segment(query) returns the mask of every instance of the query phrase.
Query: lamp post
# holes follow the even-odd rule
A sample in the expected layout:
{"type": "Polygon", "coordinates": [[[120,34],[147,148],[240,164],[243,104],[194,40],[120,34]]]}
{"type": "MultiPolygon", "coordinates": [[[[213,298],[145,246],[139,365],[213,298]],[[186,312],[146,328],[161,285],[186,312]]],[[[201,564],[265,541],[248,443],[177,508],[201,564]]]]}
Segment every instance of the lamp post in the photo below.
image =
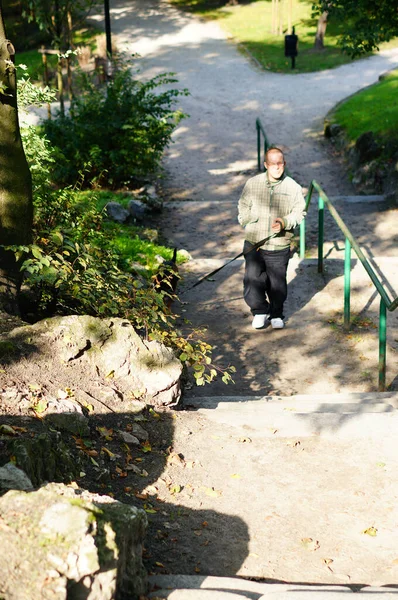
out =
{"type": "Polygon", "coordinates": [[[106,41],[107,63],[107,72],[106,74],[109,79],[112,75],[112,51],[111,30],[110,11],[109,4],[109,0],[104,0],[105,27],[106,41]]]}

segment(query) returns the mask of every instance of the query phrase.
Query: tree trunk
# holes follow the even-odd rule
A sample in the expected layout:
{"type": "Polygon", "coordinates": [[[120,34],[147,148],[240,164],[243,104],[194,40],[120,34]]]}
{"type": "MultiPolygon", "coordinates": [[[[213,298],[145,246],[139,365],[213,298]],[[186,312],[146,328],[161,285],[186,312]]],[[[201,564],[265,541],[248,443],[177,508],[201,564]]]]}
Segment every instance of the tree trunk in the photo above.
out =
{"type": "Polygon", "coordinates": [[[324,50],[324,37],[326,32],[328,13],[326,10],[320,16],[318,21],[316,34],[315,39],[314,48],[317,50],[324,50]]]}
{"type": "MultiPolygon", "coordinates": [[[[2,11],[2,4],[0,0],[0,245],[22,245],[31,243],[33,212],[31,176],[22,143],[19,126],[17,103],[16,76],[14,64],[14,47],[6,37],[2,11]]],[[[21,279],[21,275],[13,253],[0,248],[0,305],[9,312],[17,312],[17,295],[21,279]]]]}

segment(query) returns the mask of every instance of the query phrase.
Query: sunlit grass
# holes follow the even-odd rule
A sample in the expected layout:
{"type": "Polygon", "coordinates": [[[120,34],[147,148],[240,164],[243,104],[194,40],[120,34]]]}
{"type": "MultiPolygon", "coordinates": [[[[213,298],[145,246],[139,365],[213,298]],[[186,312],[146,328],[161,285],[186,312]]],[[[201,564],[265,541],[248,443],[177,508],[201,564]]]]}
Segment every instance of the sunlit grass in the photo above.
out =
{"type": "Polygon", "coordinates": [[[398,137],[398,104],[395,100],[398,95],[398,69],[386,75],[381,81],[366,89],[354,95],[337,107],[332,116],[333,121],[338,122],[344,129],[347,137],[351,140],[355,140],[364,132],[371,131],[380,138],[387,138],[391,136],[398,137]]]}
{"type": "MultiPolygon", "coordinates": [[[[161,256],[166,260],[171,260],[173,253],[173,249],[166,246],[158,239],[158,233],[156,230],[133,224],[121,224],[105,219],[103,223],[104,230],[107,234],[112,246],[120,255],[122,261],[127,265],[133,263],[138,263],[146,267],[150,275],[160,265],[157,256],[161,256]]],[[[78,199],[83,203],[89,200],[90,196],[94,196],[96,200],[96,205],[99,212],[105,211],[106,204],[111,201],[116,202],[126,208],[132,198],[131,193],[104,191],[87,191],[78,193],[78,199]]],[[[177,255],[177,262],[182,262],[185,260],[177,255]]]]}
{"type": "MultiPolygon", "coordinates": [[[[235,6],[225,6],[225,0],[168,0],[173,4],[182,9],[190,10],[206,18],[217,19],[219,25],[241,45],[242,50],[247,50],[263,68],[278,72],[309,72],[333,68],[352,61],[350,57],[342,52],[338,46],[339,36],[347,24],[328,23],[325,39],[325,47],[323,51],[314,51],[314,45],[317,22],[317,18],[312,16],[312,2],[307,0],[291,0],[292,9],[291,23],[295,28],[295,32],[299,38],[298,55],[295,61],[295,67],[293,71],[291,59],[284,56],[284,35],[292,32],[287,30],[288,26],[287,2],[281,2],[282,10],[282,35],[276,35],[272,34],[272,1],[260,0],[247,3],[241,3],[235,6]]],[[[389,46],[397,45],[398,41],[394,40],[389,46]]]]}

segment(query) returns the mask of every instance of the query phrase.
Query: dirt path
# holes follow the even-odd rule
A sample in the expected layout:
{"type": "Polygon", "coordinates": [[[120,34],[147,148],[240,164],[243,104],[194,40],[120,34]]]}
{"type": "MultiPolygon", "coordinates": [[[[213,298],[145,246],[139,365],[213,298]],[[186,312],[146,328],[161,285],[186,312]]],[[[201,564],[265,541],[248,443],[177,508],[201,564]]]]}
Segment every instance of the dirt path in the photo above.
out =
{"type": "MultiPolygon", "coordinates": [[[[143,78],[167,71],[175,72],[181,88],[188,88],[190,96],[179,99],[180,108],[190,115],[175,132],[174,140],[165,157],[166,179],[161,183],[162,191],[169,200],[158,224],[171,245],[186,249],[194,259],[183,270],[186,288],[196,279],[241,251],[243,234],[236,220],[238,199],[246,179],[257,171],[255,119],[260,116],[270,141],[284,147],[291,172],[305,188],[315,178],[331,197],[345,197],[355,193],[345,171],[322,138],[324,116],[338,101],[377,80],[380,73],[398,63],[398,49],[332,70],[319,73],[286,75],[260,71],[241,54],[216,23],[202,22],[173,8],[164,0],[136,0],[127,4],[120,0],[114,3],[112,11],[112,29],[119,47],[141,54],[139,64],[143,78]]],[[[318,374],[315,390],[327,384],[329,391],[338,391],[350,383],[349,388],[362,391],[374,388],[375,378],[358,376],[349,382],[353,370],[368,373],[377,365],[377,335],[372,348],[372,367],[358,367],[363,350],[358,350],[352,362],[346,355],[327,322],[334,319],[341,308],[342,293],[338,286],[332,291],[327,281],[301,276],[302,270],[292,263],[289,271],[290,287],[287,314],[297,334],[297,348],[292,348],[293,331],[282,333],[277,339],[268,333],[250,331],[248,311],[242,300],[242,273],[238,262],[234,269],[223,271],[213,284],[204,284],[193,293],[182,295],[181,316],[189,318],[194,324],[208,326],[207,339],[217,346],[216,358],[220,366],[230,363],[238,365],[234,394],[249,387],[250,393],[275,391],[286,394],[309,391],[311,387],[304,383],[292,367],[302,352],[302,325],[307,330],[309,367],[318,374]],[[334,302],[321,303],[322,315],[315,326],[300,310],[310,308],[309,300],[320,288],[335,295],[334,302]],[[335,364],[334,375],[323,376],[323,364],[335,364]],[[330,348],[330,356],[320,359],[319,348],[330,348]],[[263,362],[264,334],[268,349],[265,369],[263,362]]],[[[341,200],[337,206],[361,244],[365,243],[372,257],[394,255],[397,238],[396,213],[380,203],[356,205],[341,200]]],[[[344,254],[341,234],[327,218],[325,251],[332,258],[342,259],[344,254]]],[[[317,239],[315,198],[307,220],[307,246],[313,249],[317,239]]],[[[230,394],[223,384],[217,383],[204,391],[195,389],[187,394],[230,394]]],[[[354,306],[359,313],[370,302],[365,298],[354,306]]]]}
{"type": "Polygon", "coordinates": [[[398,49],[333,70],[317,73],[287,75],[260,71],[243,56],[216,23],[202,22],[171,7],[167,0],[134,0],[128,3],[118,0],[112,3],[112,30],[119,46],[142,57],[138,62],[143,78],[167,71],[176,72],[179,87],[189,89],[190,96],[180,99],[179,105],[189,116],[177,130],[165,161],[168,177],[163,187],[171,199],[209,200],[237,199],[249,172],[257,166],[255,120],[260,117],[271,143],[277,143],[285,149],[290,170],[302,185],[307,185],[311,179],[316,179],[330,194],[337,195],[352,193],[352,188],[335,161],[331,161],[323,145],[317,143],[323,128],[323,117],[340,100],[377,80],[379,74],[394,67],[398,62],[398,49]]]}
{"type": "MultiPolygon", "coordinates": [[[[354,191],[337,159],[331,155],[322,139],[322,119],[337,101],[376,81],[380,73],[398,64],[397,49],[332,71],[302,75],[282,75],[258,71],[214,23],[203,23],[175,10],[164,0],[114,1],[111,24],[120,46],[141,54],[142,77],[174,70],[181,86],[189,88],[190,96],[180,99],[180,107],[191,116],[179,126],[164,161],[167,176],[161,186],[167,201],[160,225],[170,244],[188,250],[193,258],[182,270],[180,316],[207,327],[206,337],[215,347],[214,357],[219,365],[231,363],[237,366],[236,385],[227,387],[219,381],[209,387],[185,389],[185,403],[190,409],[162,419],[158,428],[171,443],[174,460],[165,460],[162,475],[151,478],[144,490],[155,509],[150,518],[147,564],[152,571],[195,574],[235,575],[273,580],[342,584],[382,584],[398,582],[396,525],[398,484],[393,429],[381,429],[383,436],[371,435],[378,419],[372,411],[388,415],[394,408],[380,401],[375,408],[367,396],[354,396],[349,409],[338,404],[330,410],[324,402],[311,410],[323,420],[322,428],[302,437],[294,428],[288,434],[275,425],[266,400],[301,393],[319,395],[340,392],[371,392],[377,388],[377,300],[362,270],[354,261],[352,311],[359,316],[354,329],[346,335],[341,328],[343,297],[342,277],[344,252],[340,234],[327,222],[327,249],[332,259],[324,276],[318,275],[314,262],[292,260],[289,269],[288,325],[284,331],[253,331],[242,295],[242,262],[238,262],[195,290],[185,291],[198,278],[241,251],[242,234],[236,221],[236,205],[244,182],[257,169],[255,119],[260,116],[270,141],[284,147],[291,172],[304,187],[315,178],[331,197],[353,195],[354,191]],[[346,422],[359,424],[347,439],[341,437],[346,422]],[[239,400],[237,423],[231,406],[239,400]],[[374,537],[364,532],[372,526],[378,531],[374,537]]],[[[389,281],[396,282],[396,212],[381,203],[354,205],[341,198],[339,207],[373,260],[389,281]]],[[[389,314],[388,382],[394,390],[398,384],[398,318],[389,314]]],[[[290,409],[302,418],[301,410],[285,404],[279,419],[290,409]]],[[[313,227],[309,227],[308,244],[311,248],[317,235],[313,227]]],[[[315,209],[310,209],[309,225],[316,220],[315,209]]]]}

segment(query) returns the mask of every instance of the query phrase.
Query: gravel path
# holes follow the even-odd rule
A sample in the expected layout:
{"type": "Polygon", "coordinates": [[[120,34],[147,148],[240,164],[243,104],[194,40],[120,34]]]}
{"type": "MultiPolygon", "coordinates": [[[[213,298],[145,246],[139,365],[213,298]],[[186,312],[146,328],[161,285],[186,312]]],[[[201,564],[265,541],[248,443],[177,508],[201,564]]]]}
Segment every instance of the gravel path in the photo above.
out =
{"type": "MultiPolygon", "coordinates": [[[[397,581],[396,480],[395,435],[363,437],[361,415],[376,429],[377,418],[360,395],[347,407],[308,409],[312,416],[323,421],[322,430],[306,437],[295,431],[290,436],[280,430],[268,408],[268,398],[277,405],[287,395],[279,420],[285,426],[284,410],[305,420],[301,407],[288,404],[293,394],[325,394],[375,391],[377,383],[377,298],[359,265],[353,260],[352,312],[362,315],[350,335],[341,328],[343,263],[344,250],[337,233],[327,228],[329,245],[334,247],[334,258],[324,276],[318,275],[314,261],[290,261],[287,329],[254,331],[241,293],[242,263],[237,261],[212,280],[182,296],[181,313],[196,325],[208,325],[207,340],[215,347],[214,355],[219,364],[233,363],[237,368],[234,387],[218,383],[185,391],[187,410],[173,414],[173,450],[190,462],[192,470],[168,464],[156,484],[159,496],[168,477],[181,492],[162,498],[161,511],[150,517],[148,545],[152,570],[171,573],[231,575],[265,578],[270,581],[381,585],[397,581]],[[356,425],[356,434],[340,440],[345,423],[356,425]],[[371,525],[379,529],[375,538],[362,533],[371,525]],[[242,396],[235,412],[230,406],[242,396]]],[[[398,65],[398,49],[335,70],[310,74],[282,75],[261,71],[241,54],[216,23],[205,23],[176,11],[164,0],[112,1],[112,28],[120,47],[139,54],[143,78],[167,71],[175,71],[181,87],[187,87],[191,95],[180,99],[180,107],[191,116],[179,126],[164,161],[167,177],[162,183],[167,201],[160,225],[172,244],[186,248],[194,258],[185,267],[183,287],[240,251],[243,237],[236,221],[236,204],[243,185],[257,167],[255,119],[260,116],[270,141],[284,147],[291,172],[304,187],[315,178],[330,196],[352,195],[353,190],[342,168],[322,141],[323,117],[339,100],[376,81],[381,73],[398,65]]],[[[371,256],[389,256],[381,265],[396,283],[396,213],[379,204],[355,206],[342,203],[345,216],[357,217],[355,234],[368,244],[371,256]]],[[[398,317],[389,314],[388,383],[398,388],[398,317]]]]}
{"type": "Polygon", "coordinates": [[[190,115],[174,133],[174,143],[167,153],[165,164],[168,176],[165,186],[168,195],[176,199],[212,200],[237,199],[249,172],[257,167],[255,119],[260,116],[270,142],[282,146],[286,152],[288,164],[293,174],[304,187],[313,179],[317,180],[332,195],[351,194],[353,190],[336,162],[331,160],[320,140],[324,116],[336,103],[359,90],[375,82],[380,74],[398,65],[398,48],[336,69],[316,73],[287,75],[261,71],[241,53],[216,23],[202,21],[176,10],[165,0],[114,0],[111,11],[112,31],[119,47],[140,55],[139,65],[145,78],[168,70],[175,72],[181,88],[188,88],[190,96],[179,100],[180,107],[190,115]]]}
{"type": "MultiPolygon", "coordinates": [[[[190,116],[177,129],[164,161],[167,177],[162,183],[168,199],[159,224],[171,244],[188,250],[194,259],[184,268],[185,286],[241,251],[242,233],[236,218],[236,205],[244,183],[257,167],[255,119],[260,116],[270,140],[285,148],[290,171],[305,188],[315,178],[330,196],[345,196],[355,193],[343,169],[322,140],[323,117],[339,100],[378,80],[379,74],[398,65],[398,48],[333,70],[316,73],[287,75],[261,71],[241,54],[216,23],[204,22],[176,10],[165,0],[116,0],[111,4],[112,29],[119,47],[142,55],[139,64],[144,78],[167,71],[175,72],[181,88],[189,88],[190,96],[181,98],[179,104],[190,116]]],[[[342,307],[342,264],[344,249],[342,237],[327,213],[325,232],[325,253],[338,260],[324,280],[313,274],[314,265],[300,265],[292,260],[289,269],[289,296],[285,312],[289,319],[288,328],[277,336],[251,330],[248,310],[241,297],[242,263],[238,262],[221,272],[214,283],[205,283],[180,298],[186,302],[181,313],[196,325],[207,325],[207,341],[216,346],[215,357],[221,364],[233,363],[238,369],[232,391],[220,381],[201,389],[195,386],[188,395],[196,396],[275,392],[280,395],[300,393],[374,390],[374,377],[365,377],[363,373],[377,374],[377,333],[365,337],[373,340],[353,353],[344,339],[338,339],[328,323],[342,307]],[[311,377],[300,377],[303,370],[311,373],[311,377]],[[364,368],[363,355],[371,357],[364,368]],[[327,295],[319,297],[320,289],[327,295]],[[268,350],[264,357],[264,342],[268,350]]],[[[371,257],[396,256],[396,212],[379,203],[350,203],[340,200],[337,207],[371,257]]],[[[372,310],[371,318],[377,323],[377,303],[359,269],[360,282],[353,300],[353,311],[372,310]]],[[[313,201],[307,222],[307,242],[310,247],[317,243],[316,205],[313,201]]],[[[398,318],[394,312],[389,329],[392,346],[396,347],[398,318]]],[[[388,361],[395,370],[395,353],[388,361]]]]}

